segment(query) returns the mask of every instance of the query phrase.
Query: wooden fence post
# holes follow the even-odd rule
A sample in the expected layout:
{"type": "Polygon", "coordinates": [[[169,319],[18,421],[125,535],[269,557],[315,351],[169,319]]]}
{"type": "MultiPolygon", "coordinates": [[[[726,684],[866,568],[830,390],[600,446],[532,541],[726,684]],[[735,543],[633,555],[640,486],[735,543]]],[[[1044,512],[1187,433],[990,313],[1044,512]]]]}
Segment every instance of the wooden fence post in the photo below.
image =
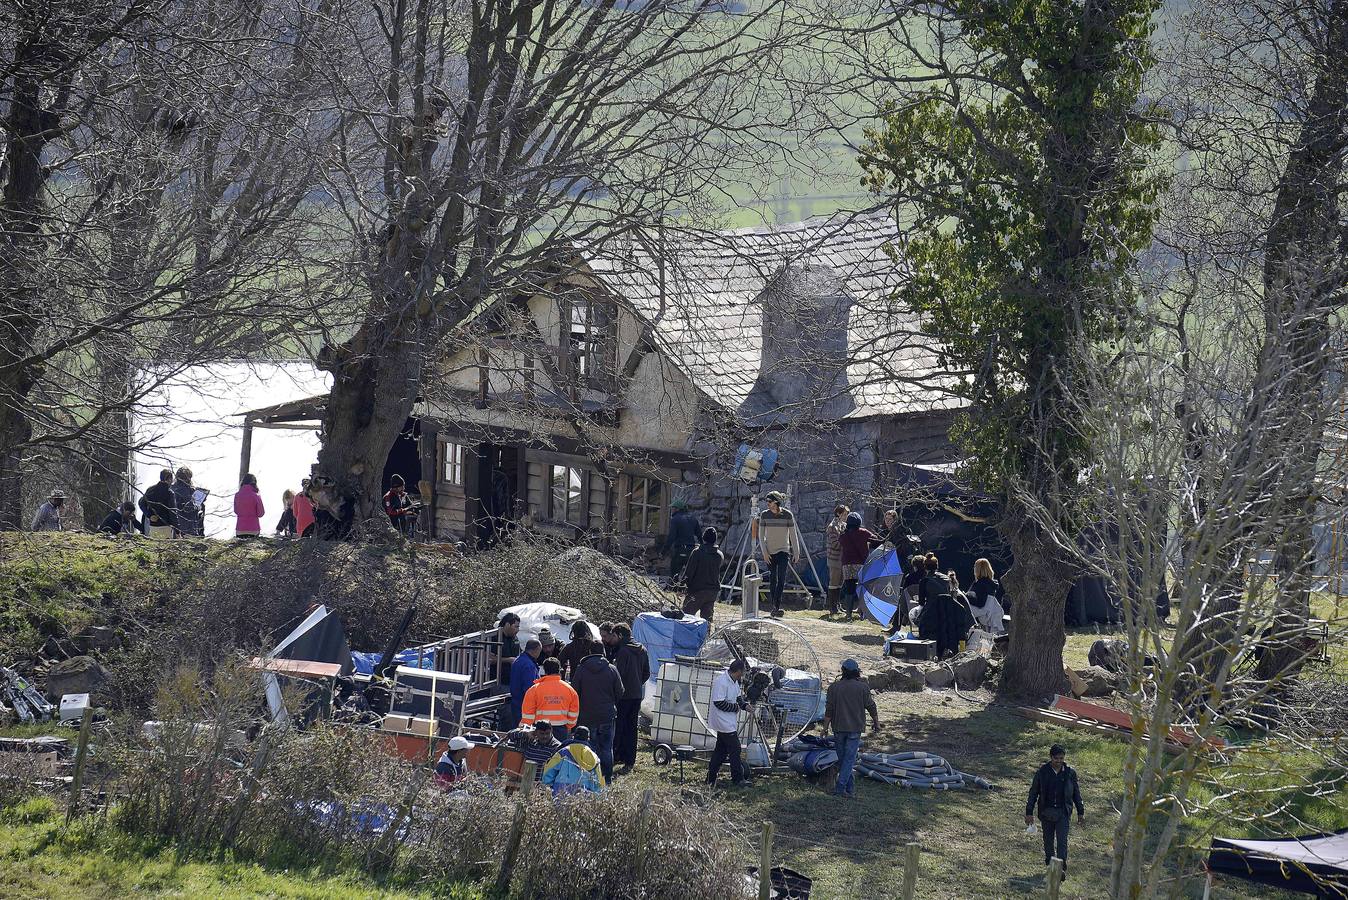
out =
{"type": "Polygon", "coordinates": [[[770,822],[765,822],[763,826],[760,854],[759,869],[759,881],[758,900],[770,900],[772,893],[771,868],[771,849],[774,825],[770,822]]]}
{"type": "Polygon", "coordinates": [[[520,848],[527,809],[526,803],[520,800],[517,804],[498,876],[496,880],[494,894],[499,897],[507,896],[512,877],[516,857],[520,848]]]}
{"type": "Polygon", "coordinates": [[[903,877],[900,894],[901,900],[913,900],[918,879],[920,847],[918,843],[912,842],[905,845],[903,877]]]}
{"type": "Polygon", "coordinates": [[[527,799],[530,797],[535,787],[537,775],[537,763],[530,761],[526,761],[522,767],[521,775],[520,794],[522,798],[527,799]]]}
{"type": "Polygon", "coordinates": [[[376,850],[376,856],[386,857],[391,865],[398,851],[400,843],[398,835],[410,818],[418,796],[430,771],[428,767],[420,767],[413,771],[402,804],[397,813],[389,822],[376,850]]]}
{"type": "Polygon", "coordinates": [[[68,805],[66,817],[66,825],[70,823],[77,809],[80,804],[84,770],[86,762],[90,729],[92,721],[92,707],[86,706],[82,712],[75,759],[70,799],[68,805]]]}
{"type": "Polygon", "coordinates": [[[1051,900],[1058,900],[1063,872],[1063,864],[1061,860],[1055,857],[1050,859],[1047,875],[1047,897],[1051,900]]]}
{"type": "Polygon", "coordinates": [[[247,807],[257,790],[262,772],[270,758],[274,732],[268,728],[264,728],[258,740],[257,748],[247,773],[241,783],[241,790],[232,810],[221,840],[221,855],[233,844],[237,831],[247,807]]]}

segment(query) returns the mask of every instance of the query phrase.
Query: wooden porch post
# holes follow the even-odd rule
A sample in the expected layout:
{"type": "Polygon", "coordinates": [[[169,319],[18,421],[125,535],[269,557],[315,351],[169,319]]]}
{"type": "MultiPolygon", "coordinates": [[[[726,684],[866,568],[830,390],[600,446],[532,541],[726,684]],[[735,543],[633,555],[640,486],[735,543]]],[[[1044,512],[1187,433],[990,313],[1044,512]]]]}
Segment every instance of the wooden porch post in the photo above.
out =
{"type": "Polygon", "coordinates": [[[251,461],[251,448],[254,424],[252,418],[245,418],[242,435],[239,482],[241,483],[244,476],[250,471],[251,461]]]}

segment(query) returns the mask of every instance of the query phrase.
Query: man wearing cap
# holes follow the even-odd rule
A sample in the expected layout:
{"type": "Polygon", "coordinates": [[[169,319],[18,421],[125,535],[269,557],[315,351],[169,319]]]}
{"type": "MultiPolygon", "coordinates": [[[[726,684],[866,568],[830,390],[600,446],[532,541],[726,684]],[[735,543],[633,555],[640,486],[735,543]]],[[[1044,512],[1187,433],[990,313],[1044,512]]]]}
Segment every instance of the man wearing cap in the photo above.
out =
{"type": "Polygon", "coordinates": [[[740,691],[740,682],[743,676],[745,665],[741,659],[734,659],[729,666],[714,678],[707,723],[716,734],[716,743],[709,763],[707,785],[714,787],[722,764],[728,760],[733,784],[738,786],[745,783],[746,779],[741,758],[741,748],[738,733],[738,712],[748,706],[740,691]]]}
{"type": "Polygon", "coordinates": [[[47,500],[39,507],[32,521],[30,530],[35,532],[42,531],[63,531],[61,516],[65,500],[65,493],[59,489],[54,489],[47,500]]]}
{"type": "Polygon", "coordinates": [[[698,518],[688,511],[686,501],[679,497],[670,504],[673,510],[670,520],[669,531],[663,550],[670,556],[670,567],[669,574],[671,582],[678,582],[681,578],[686,564],[697,542],[701,527],[698,518]]]}
{"type": "Polygon", "coordinates": [[[554,658],[560,660],[562,650],[564,646],[556,637],[547,626],[543,626],[538,631],[536,636],[541,646],[539,661],[540,667],[547,658],[554,658]]]}
{"type": "Polygon", "coordinates": [[[466,757],[472,743],[465,737],[459,735],[451,738],[446,749],[439,758],[435,768],[435,782],[445,789],[452,790],[459,786],[468,773],[466,757]]]}
{"type": "Polygon", "coordinates": [[[560,662],[555,658],[543,659],[542,674],[526,692],[522,702],[521,725],[531,725],[539,721],[548,721],[552,726],[552,734],[558,739],[564,741],[569,731],[576,726],[579,712],[579,700],[576,690],[560,678],[560,662]]]}
{"type": "Polygon", "coordinates": [[[1025,811],[1025,825],[1032,825],[1036,811],[1042,827],[1045,867],[1055,855],[1062,861],[1064,876],[1067,870],[1068,839],[1072,806],[1076,807],[1078,824],[1084,823],[1084,808],[1076,772],[1065,763],[1065,748],[1055,744],[1050,749],[1050,759],[1036,771],[1030,790],[1025,811]]]}
{"type": "Polygon", "coordinates": [[[701,544],[688,559],[683,574],[683,580],[687,593],[682,609],[685,614],[696,614],[710,623],[713,619],[715,602],[721,588],[721,572],[724,565],[724,554],[717,546],[718,534],[716,528],[708,526],[701,534],[701,544]]]}
{"type": "Polygon", "coordinates": [[[768,508],[760,513],[757,520],[757,536],[765,562],[769,570],[769,596],[774,616],[782,616],[781,601],[785,588],[789,564],[798,563],[801,548],[797,536],[793,513],[782,506],[785,496],[775,490],[765,496],[768,508]]]}
{"type": "Polygon", "coordinates": [[[826,735],[831,727],[835,736],[835,748],[839,757],[839,770],[834,792],[835,796],[854,797],[854,771],[867,712],[872,719],[872,731],[879,731],[878,711],[867,681],[861,677],[859,665],[856,660],[850,658],[842,661],[840,678],[829,686],[826,696],[826,707],[822,729],[826,735]]]}

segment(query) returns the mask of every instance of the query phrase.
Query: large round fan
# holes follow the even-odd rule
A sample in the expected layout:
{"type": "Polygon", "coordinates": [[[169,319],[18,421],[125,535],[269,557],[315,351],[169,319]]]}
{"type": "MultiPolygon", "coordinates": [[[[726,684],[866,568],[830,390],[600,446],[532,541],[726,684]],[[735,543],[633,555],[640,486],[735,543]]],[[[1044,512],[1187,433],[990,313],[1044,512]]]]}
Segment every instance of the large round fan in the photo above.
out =
{"type": "MultiPolygon", "coordinates": [[[[719,670],[738,658],[746,663],[745,674],[740,684],[742,694],[749,706],[739,714],[740,738],[749,743],[760,740],[771,749],[797,738],[820,714],[823,681],[818,659],[811,645],[798,632],[776,619],[745,619],[733,622],[717,630],[703,645],[699,662],[719,670]]],[[[704,691],[695,691],[693,707],[699,719],[710,733],[716,731],[708,725],[708,710],[710,706],[710,680],[704,691]]]]}

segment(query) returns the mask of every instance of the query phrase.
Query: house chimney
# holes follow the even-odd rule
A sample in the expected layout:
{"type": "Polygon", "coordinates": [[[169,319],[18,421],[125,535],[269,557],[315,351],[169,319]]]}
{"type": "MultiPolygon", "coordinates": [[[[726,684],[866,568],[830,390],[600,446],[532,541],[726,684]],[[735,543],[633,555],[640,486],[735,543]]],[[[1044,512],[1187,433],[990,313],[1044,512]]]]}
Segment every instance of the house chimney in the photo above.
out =
{"type": "Polygon", "coordinates": [[[812,264],[788,265],[770,280],[759,297],[762,319],[762,355],[757,380],[749,399],[751,415],[769,415],[776,419],[797,420],[803,416],[830,419],[839,418],[854,407],[847,386],[848,324],[852,299],[834,271],[826,266],[812,264]]]}

